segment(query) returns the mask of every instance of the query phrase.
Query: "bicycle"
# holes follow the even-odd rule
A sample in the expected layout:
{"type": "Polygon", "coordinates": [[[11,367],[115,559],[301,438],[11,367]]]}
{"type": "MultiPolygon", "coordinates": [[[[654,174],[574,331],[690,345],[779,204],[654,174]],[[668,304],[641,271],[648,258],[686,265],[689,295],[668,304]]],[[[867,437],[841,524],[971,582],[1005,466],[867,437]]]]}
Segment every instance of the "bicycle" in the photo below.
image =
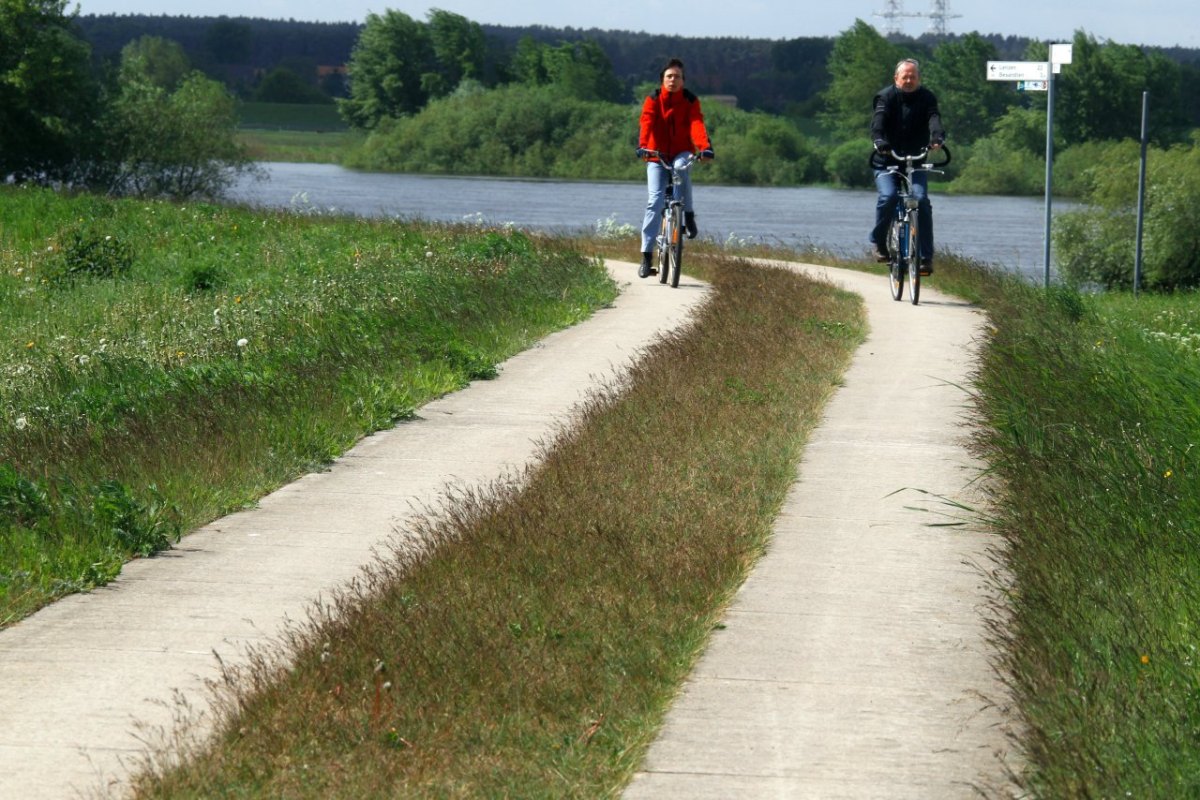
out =
{"type": "Polygon", "coordinates": [[[698,159],[694,153],[688,153],[685,162],[679,166],[658,151],[639,148],[636,155],[643,158],[656,157],[670,173],[670,180],[666,188],[666,201],[662,210],[660,229],[655,241],[655,257],[660,283],[667,283],[669,278],[671,287],[677,289],[680,277],[683,249],[684,209],[682,185],[685,173],[698,159]]]}
{"type": "Polygon", "coordinates": [[[909,288],[911,303],[916,306],[919,302],[921,273],[919,259],[919,200],[912,196],[912,175],[918,172],[944,173],[943,168],[950,162],[951,152],[943,145],[941,149],[946,159],[934,165],[916,164],[927,157],[929,150],[924,148],[920,153],[910,156],[888,153],[884,156],[898,162],[887,167],[886,171],[899,179],[898,196],[895,213],[887,232],[887,247],[889,258],[889,279],[892,298],[898,302],[902,299],[906,281],[909,288]]]}

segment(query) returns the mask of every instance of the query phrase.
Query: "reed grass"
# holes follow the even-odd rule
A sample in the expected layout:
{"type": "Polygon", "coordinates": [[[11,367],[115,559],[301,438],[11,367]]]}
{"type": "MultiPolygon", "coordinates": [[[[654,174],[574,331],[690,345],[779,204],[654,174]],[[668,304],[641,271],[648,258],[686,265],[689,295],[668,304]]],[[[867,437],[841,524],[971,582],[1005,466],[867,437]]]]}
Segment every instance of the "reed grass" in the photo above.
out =
{"type": "Polygon", "coordinates": [[[612,797],[629,778],[651,740],[673,693],[691,666],[720,613],[764,547],[807,435],[864,332],[858,298],[788,272],[695,253],[691,268],[713,281],[716,291],[688,328],[652,344],[629,376],[597,393],[545,451],[541,465],[518,480],[460,494],[419,527],[421,547],[399,542],[358,584],[317,611],[279,654],[262,655],[249,670],[228,673],[216,739],[151,764],[138,784],[138,797],[612,797]]]}

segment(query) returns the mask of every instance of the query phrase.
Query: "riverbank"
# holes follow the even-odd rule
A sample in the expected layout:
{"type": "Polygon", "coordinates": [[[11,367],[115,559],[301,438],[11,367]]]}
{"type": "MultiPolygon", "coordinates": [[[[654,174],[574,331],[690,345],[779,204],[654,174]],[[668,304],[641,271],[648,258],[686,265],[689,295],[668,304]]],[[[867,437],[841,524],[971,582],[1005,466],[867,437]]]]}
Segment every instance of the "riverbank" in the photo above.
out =
{"type": "MultiPolygon", "coordinates": [[[[640,181],[627,183],[456,177],[359,172],[332,165],[308,164],[264,164],[268,181],[243,181],[232,189],[231,199],[255,206],[289,209],[311,214],[348,213],[375,218],[418,218],[446,222],[467,222],[567,234],[626,233],[640,228],[645,201],[645,187],[640,181]]],[[[845,189],[717,186],[710,183],[703,167],[694,172],[696,208],[702,239],[736,250],[759,244],[805,253],[816,251],[851,260],[867,257],[866,236],[874,214],[875,192],[845,189]]],[[[943,195],[933,186],[936,242],[939,250],[984,263],[1001,265],[1040,283],[1043,272],[1044,203],[1036,198],[943,195]]],[[[1072,210],[1072,204],[1056,203],[1055,214],[1072,210]]]]}

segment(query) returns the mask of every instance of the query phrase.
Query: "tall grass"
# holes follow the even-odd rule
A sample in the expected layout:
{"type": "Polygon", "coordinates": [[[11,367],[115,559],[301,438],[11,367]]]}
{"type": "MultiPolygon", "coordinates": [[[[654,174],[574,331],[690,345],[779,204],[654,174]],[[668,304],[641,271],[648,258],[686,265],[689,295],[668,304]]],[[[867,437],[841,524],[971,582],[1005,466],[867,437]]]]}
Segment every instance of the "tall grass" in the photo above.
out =
{"type": "Polygon", "coordinates": [[[251,160],[263,162],[320,163],[340,164],[346,153],[361,145],[365,137],[361,133],[350,131],[337,131],[251,130],[241,129],[236,134],[236,140],[245,148],[251,160]]]}
{"type": "Polygon", "coordinates": [[[1119,296],[1082,297],[1065,290],[1040,291],[1013,280],[987,293],[993,327],[978,374],[979,452],[990,463],[997,490],[995,528],[1006,537],[1013,582],[1004,667],[1027,722],[1025,787],[1035,797],[1193,797],[1200,794],[1200,669],[1197,652],[1200,605],[1200,303],[1196,295],[1131,298],[1119,296]]]}
{"type": "Polygon", "coordinates": [[[290,642],[291,669],[265,656],[249,671],[230,676],[217,741],[189,752],[181,767],[160,763],[139,781],[139,797],[593,797],[614,795],[636,768],[669,701],[723,608],[761,551],[792,477],[802,444],[863,333],[863,321],[856,297],[785,271],[708,258],[716,292],[688,329],[654,343],[627,379],[594,397],[518,489],[508,483],[454,497],[444,515],[425,520],[421,547],[401,544],[354,588],[321,610],[290,642]]]}
{"type": "Polygon", "coordinates": [[[426,400],[494,373],[494,364],[557,327],[577,322],[616,294],[603,268],[565,243],[513,232],[263,213],[225,207],[71,197],[24,189],[0,190],[0,373],[0,625],[11,622],[55,597],[104,583],[118,573],[125,559],[162,549],[188,528],[245,504],[335,456],[360,436],[405,416],[426,400]]]}

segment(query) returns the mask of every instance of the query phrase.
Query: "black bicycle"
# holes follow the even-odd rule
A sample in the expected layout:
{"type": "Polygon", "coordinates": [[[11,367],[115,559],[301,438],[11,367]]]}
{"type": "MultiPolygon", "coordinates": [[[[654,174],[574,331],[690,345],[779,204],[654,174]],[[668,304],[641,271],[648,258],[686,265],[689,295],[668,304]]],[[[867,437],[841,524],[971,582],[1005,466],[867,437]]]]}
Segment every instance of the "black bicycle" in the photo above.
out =
{"type": "Polygon", "coordinates": [[[660,283],[667,283],[669,278],[672,288],[677,288],[679,283],[683,253],[684,219],[684,203],[682,186],[684,175],[698,159],[694,153],[688,153],[683,163],[678,165],[658,151],[639,148],[636,154],[640,157],[656,157],[669,172],[670,180],[666,188],[666,201],[662,210],[660,229],[655,241],[655,252],[654,261],[657,266],[660,283]]]}
{"type": "Polygon", "coordinates": [[[943,145],[939,150],[945,154],[945,159],[937,164],[921,164],[930,152],[926,149],[917,154],[907,156],[894,153],[879,154],[898,163],[887,166],[886,171],[898,177],[898,198],[893,218],[887,232],[887,247],[889,258],[889,279],[892,298],[897,301],[902,299],[906,282],[912,304],[918,304],[920,292],[919,228],[918,199],[912,195],[912,176],[918,172],[929,172],[942,174],[951,157],[950,150],[943,145]]]}

